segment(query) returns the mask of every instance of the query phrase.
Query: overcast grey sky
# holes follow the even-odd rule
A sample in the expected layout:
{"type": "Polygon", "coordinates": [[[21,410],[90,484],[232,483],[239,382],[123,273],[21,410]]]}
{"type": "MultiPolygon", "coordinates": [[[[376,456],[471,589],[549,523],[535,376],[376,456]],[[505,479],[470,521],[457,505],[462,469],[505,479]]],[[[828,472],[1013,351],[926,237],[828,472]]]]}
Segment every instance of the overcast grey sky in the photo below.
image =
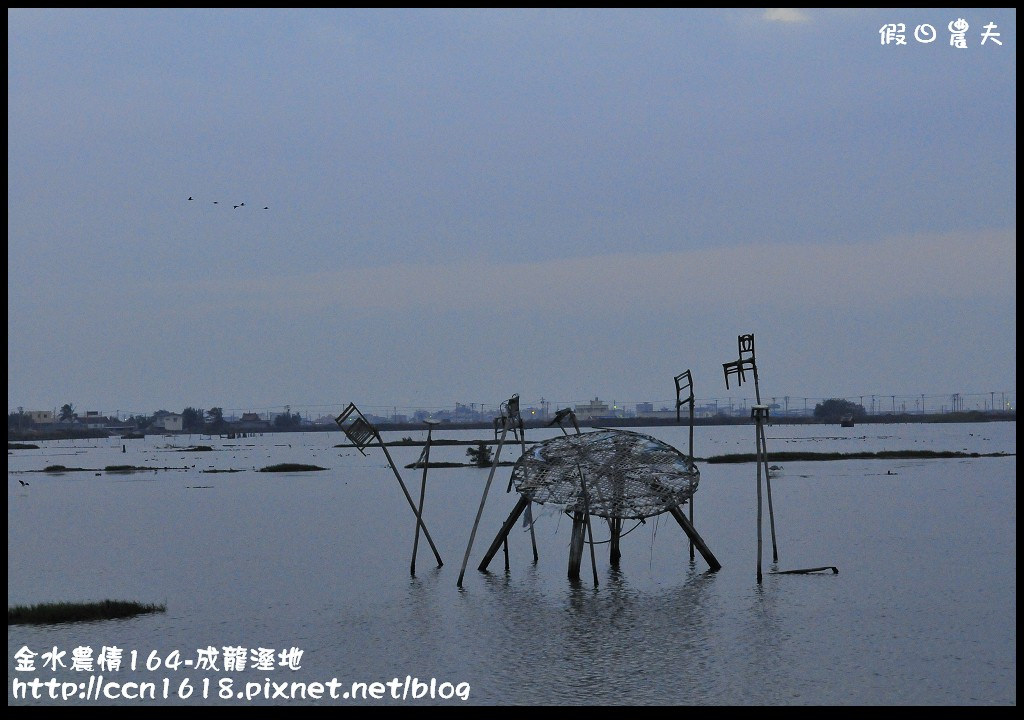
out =
{"type": "Polygon", "coordinates": [[[762,393],[780,397],[1016,392],[1016,11],[1007,9],[916,9],[853,10],[404,10],[8,9],[8,408],[138,411],[333,405],[425,407],[544,398],[559,406],[599,397],[624,403],[674,400],[674,375],[691,368],[697,398],[751,397],[752,388],[725,390],[721,364],[737,358],[736,336],[754,332],[762,393]],[[887,23],[904,23],[906,44],[883,44],[880,29],[887,23]],[[966,49],[951,46],[948,24],[966,19],[966,49]],[[933,43],[915,40],[914,28],[927,22],[938,31],[933,43]]]}

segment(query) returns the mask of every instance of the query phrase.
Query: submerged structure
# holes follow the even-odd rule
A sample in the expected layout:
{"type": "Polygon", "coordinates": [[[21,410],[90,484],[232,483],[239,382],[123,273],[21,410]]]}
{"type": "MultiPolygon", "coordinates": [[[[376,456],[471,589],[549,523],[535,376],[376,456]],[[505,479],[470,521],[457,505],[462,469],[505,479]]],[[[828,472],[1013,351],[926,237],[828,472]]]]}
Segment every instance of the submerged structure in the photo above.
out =
{"type": "MultiPolygon", "coordinates": [[[[582,433],[572,409],[559,409],[550,425],[558,425],[564,434],[538,443],[527,449],[518,393],[500,404],[500,416],[494,419],[496,448],[464,556],[457,584],[461,588],[485,505],[509,430],[522,449],[509,478],[507,492],[516,489],[519,499],[485,553],[477,569],[485,572],[497,552],[504,546],[506,571],[509,567],[508,535],[522,516],[530,532],[534,562],[539,558],[533,524],[532,504],[553,506],[573,519],[567,572],[570,580],[579,580],[584,545],[588,544],[595,588],[599,582],[591,517],[603,518],[610,530],[610,563],[616,565],[621,557],[619,546],[624,520],[642,521],[668,512],[688,537],[691,562],[698,550],[712,572],[722,567],[695,527],[693,509],[700,476],[694,459],[694,392],[690,369],[675,377],[677,423],[681,420],[681,407],[689,408],[689,455],[650,435],[608,427],[582,433]],[[565,423],[570,422],[574,433],[568,431],[565,423]],[[682,511],[689,505],[689,518],[682,511]]],[[[761,404],[753,333],[738,336],[739,359],[722,364],[727,390],[732,376],[740,386],[751,372],[757,397],[750,416],[755,425],[757,500],[757,582],[762,583],[762,469],[764,473],[774,563],[778,562],[771,484],[764,427],[769,420],[769,406],[761,404]]],[[[377,429],[351,404],[334,420],[360,451],[374,443],[383,450],[417,520],[410,572],[414,575],[421,531],[433,551],[439,568],[443,563],[422,519],[432,427],[436,422],[428,420],[427,440],[421,456],[423,471],[418,505],[414,502],[377,429]]],[[[806,573],[837,569],[834,565],[800,570],[772,571],[781,574],[806,573]]]]}
{"type": "Polygon", "coordinates": [[[699,483],[699,472],[690,458],[671,446],[650,436],[618,429],[601,429],[583,434],[556,437],[536,445],[518,460],[512,472],[512,479],[517,491],[539,504],[553,503],[563,507],[566,513],[581,511],[609,519],[642,519],[665,512],[684,503],[691,498],[699,483]]]}
{"type": "Polygon", "coordinates": [[[568,568],[569,579],[579,580],[584,545],[588,535],[595,586],[597,578],[591,515],[605,519],[611,531],[611,563],[618,562],[623,520],[641,520],[668,512],[691,540],[691,549],[696,546],[712,571],[720,569],[721,565],[682,510],[686,503],[691,502],[700,480],[692,452],[687,455],[668,444],[651,436],[619,429],[601,429],[581,434],[573,412],[566,408],[556,413],[555,422],[563,429],[563,436],[543,441],[524,451],[513,467],[510,483],[520,494],[519,500],[495,537],[478,568],[484,572],[521,515],[534,503],[558,507],[573,519],[568,568]],[[568,434],[563,423],[571,419],[576,434],[568,434]]]}

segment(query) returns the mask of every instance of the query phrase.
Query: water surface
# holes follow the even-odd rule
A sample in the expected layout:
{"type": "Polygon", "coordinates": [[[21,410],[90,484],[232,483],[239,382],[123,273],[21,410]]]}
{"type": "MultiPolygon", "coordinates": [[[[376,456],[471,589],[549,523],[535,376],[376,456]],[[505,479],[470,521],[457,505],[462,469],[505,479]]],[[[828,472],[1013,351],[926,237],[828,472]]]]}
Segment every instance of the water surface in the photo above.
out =
{"type": "MultiPolygon", "coordinates": [[[[455,584],[488,473],[485,468],[430,469],[424,517],[445,565],[438,569],[422,536],[415,578],[409,575],[415,518],[381,450],[334,447],[345,439],[339,432],[274,434],[233,440],[193,436],[43,442],[39,450],[8,451],[8,605],[110,598],[165,603],[167,612],[122,620],[8,629],[9,704],[83,704],[86,700],[20,700],[10,695],[14,680],[37,677],[79,682],[94,674],[64,668],[19,674],[13,657],[19,649],[68,651],[114,645],[146,657],[154,650],[194,659],[200,647],[301,648],[300,669],[118,671],[117,680],[197,683],[287,681],[383,682],[408,676],[470,685],[471,704],[908,705],[1016,705],[1016,458],[787,462],[771,480],[779,562],[773,563],[767,505],[764,509],[763,583],[757,584],[756,477],[754,464],[697,464],[702,474],[694,505],[695,525],[723,567],[712,574],[699,554],[691,562],[686,537],[668,515],[649,519],[622,539],[620,566],[609,565],[607,544],[595,544],[598,584],[595,589],[587,551],[579,583],[566,579],[571,520],[539,506],[535,528],[540,560],[534,565],[529,534],[519,526],[510,535],[510,570],[499,552],[486,574],[475,568],[516,499],[506,492],[510,468],[497,469],[461,590],[455,584]],[[326,471],[276,474],[255,471],[282,461],[320,465],[326,471]],[[771,571],[836,565],[840,574],[772,575],[771,571]],[[74,473],[22,473],[55,464],[93,469],[74,473]],[[126,475],[102,471],[115,463],[155,469],[126,475]],[[189,451],[197,443],[215,447],[212,452],[189,451]]],[[[768,451],[846,452],[914,449],[1015,453],[1015,423],[768,427],[768,451]]],[[[697,427],[696,456],[754,451],[754,426],[697,427]]],[[[405,469],[421,448],[390,448],[410,493],[418,499],[422,471],[405,469]]],[[[638,429],[688,452],[688,428],[669,426],[638,429]]],[[[466,462],[465,446],[434,446],[431,461],[466,462]]],[[[148,704],[247,704],[210,697],[169,698],[148,704]]],[[[440,426],[433,438],[484,439],[488,431],[446,431],[440,426]]],[[[248,704],[352,704],[355,700],[256,700],[248,704]]],[[[385,433],[385,439],[426,438],[424,432],[385,433]]],[[[607,540],[607,525],[597,520],[594,540],[607,540]]],[[[519,446],[505,445],[501,459],[517,459],[519,446]]],[[[541,440],[555,433],[529,430],[528,439],[541,440]]],[[[368,699],[359,704],[403,703],[368,699]]]]}

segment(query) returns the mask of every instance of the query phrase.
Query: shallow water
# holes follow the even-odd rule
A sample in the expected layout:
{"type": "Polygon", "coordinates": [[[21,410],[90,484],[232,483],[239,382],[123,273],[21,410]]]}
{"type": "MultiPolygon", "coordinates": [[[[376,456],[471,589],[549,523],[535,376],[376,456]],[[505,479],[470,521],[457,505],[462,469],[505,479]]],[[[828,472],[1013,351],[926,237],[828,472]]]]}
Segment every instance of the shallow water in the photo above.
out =
{"type": "MultiPolygon", "coordinates": [[[[571,521],[559,512],[536,507],[539,562],[534,565],[529,534],[519,525],[510,536],[510,570],[499,551],[485,574],[475,568],[516,499],[505,492],[510,468],[496,470],[461,590],[455,585],[489,470],[470,468],[428,470],[424,520],[445,564],[439,569],[422,535],[415,578],[408,573],[416,520],[381,449],[338,448],[340,432],[274,434],[234,440],[194,436],[44,442],[39,450],[8,451],[8,605],[110,598],[165,603],[167,612],[93,623],[8,627],[9,704],[380,704],[1015,705],[1016,699],[1016,458],[787,462],[771,481],[779,563],[773,563],[767,505],[764,518],[763,583],[757,584],[756,466],[697,463],[702,475],[694,506],[694,524],[723,567],[712,573],[699,553],[691,562],[686,537],[668,515],[649,519],[622,539],[620,566],[609,566],[607,544],[595,544],[599,585],[595,589],[587,551],[579,583],[566,578],[571,521]],[[383,682],[407,677],[469,685],[468,699],[289,699],[262,696],[267,682],[383,682]],[[15,698],[14,683],[35,678],[81,683],[101,674],[108,680],[169,683],[169,697],[146,700],[15,698]],[[299,669],[224,669],[145,669],[143,659],[178,652],[183,661],[210,647],[301,649],[299,669]],[[71,670],[73,650],[114,645],[138,656],[137,670],[71,670]],[[63,668],[18,672],[14,655],[24,646],[35,652],[66,651],[63,668]],[[316,464],[326,471],[277,474],[254,471],[283,461],[316,464]],[[771,571],[836,565],[840,574],[774,575],[771,571]],[[171,469],[121,475],[102,471],[115,463],[171,469]],[[25,472],[56,464],[92,470],[61,474],[25,472]],[[184,677],[195,690],[187,700],[175,696],[184,677]],[[223,679],[231,682],[230,700],[217,697],[223,679]],[[213,452],[187,451],[196,444],[213,445],[213,452]],[[235,696],[248,683],[254,698],[235,696]]],[[[944,450],[1016,453],[1015,423],[767,427],[768,451],[944,450]]],[[[696,456],[754,451],[754,426],[697,427],[696,456]]],[[[405,469],[422,448],[389,448],[413,498],[418,499],[422,471],[405,469]]],[[[638,429],[688,452],[688,428],[669,426],[638,429]]],[[[431,461],[466,462],[466,446],[433,446],[431,461]]],[[[493,437],[486,431],[446,431],[440,425],[433,438],[478,439],[493,437]]],[[[385,433],[385,440],[427,436],[424,432],[385,433]]],[[[607,524],[595,520],[595,540],[607,540],[607,524]]],[[[521,448],[509,444],[500,459],[515,460],[521,448]]],[[[554,431],[528,431],[529,441],[552,437],[554,431]]]]}

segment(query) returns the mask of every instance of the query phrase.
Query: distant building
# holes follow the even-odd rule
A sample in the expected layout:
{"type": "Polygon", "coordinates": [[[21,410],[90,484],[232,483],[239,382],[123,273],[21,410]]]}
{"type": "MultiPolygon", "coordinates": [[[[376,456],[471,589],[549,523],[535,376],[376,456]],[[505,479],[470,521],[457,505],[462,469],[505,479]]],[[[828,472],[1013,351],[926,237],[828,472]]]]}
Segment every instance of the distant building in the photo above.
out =
{"type": "Polygon", "coordinates": [[[179,414],[169,413],[154,418],[150,428],[157,429],[161,429],[167,432],[181,432],[183,429],[183,416],[179,414]]]}
{"type": "Polygon", "coordinates": [[[574,411],[578,419],[585,420],[600,417],[605,417],[609,415],[609,405],[605,402],[600,401],[597,396],[591,402],[575,405],[574,411]]]}
{"type": "Polygon", "coordinates": [[[75,418],[75,423],[86,428],[91,430],[96,429],[104,429],[118,424],[117,419],[99,415],[98,412],[90,411],[83,417],[80,416],[75,418]]]}
{"type": "Polygon", "coordinates": [[[270,428],[270,422],[262,418],[258,413],[252,412],[244,412],[241,417],[235,425],[237,430],[246,431],[260,431],[270,428]]]}
{"type": "Polygon", "coordinates": [[[527,407],[520,412],[521,416],[524,420],[543,421],[547,420],[546,410],[543,404],[539,408],[533,406],[527,407]]]}
{"type": "Polygon", "coordinates": [[[654,407],[653,403],[646,402],[644,403],[636,403],[636,412],[637,416],[643,416],[648,415],[654,412],[654,407]]]}
{"type": "Polygon", "coordinates": [[[54,412],[51,410],[36,410],[32,411],[24,411],[24,414],[28,416],[30,420],[33,424],[52,424],[54,421],[54,412]]]}

